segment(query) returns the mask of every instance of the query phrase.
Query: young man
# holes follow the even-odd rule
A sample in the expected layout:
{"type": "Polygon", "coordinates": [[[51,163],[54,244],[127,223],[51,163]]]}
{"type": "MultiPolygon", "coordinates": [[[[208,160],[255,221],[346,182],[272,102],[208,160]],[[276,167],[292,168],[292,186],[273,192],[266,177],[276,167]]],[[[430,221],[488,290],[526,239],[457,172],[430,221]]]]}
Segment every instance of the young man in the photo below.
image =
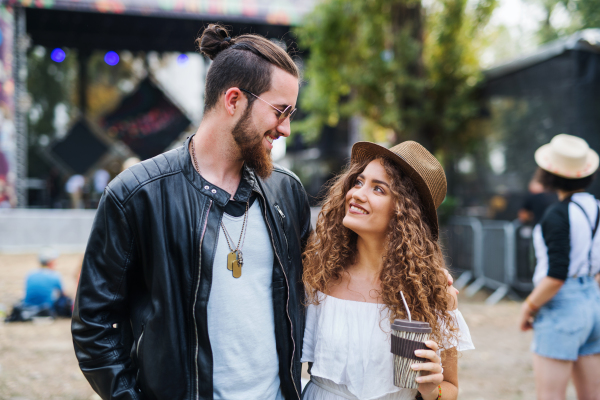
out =
{"type": "Polygon", "coordinates": [[[231,39],[225,29],[211,24],[199,40],[200,50],[214,60],[206,78],[205,116],[196,134],[185,142],[184,146],[129,168],[108,185],[100,204],[84,260],[72,326],[75,349],[81,368],[94,389],[105,399],[300,399],[300,359],[304,324],[301,252],[311,230],[308,198],[296,175],[272,164],[270,154],[273,140],[290,135],[290,119],[298,96],[299,72],[287,53],[263,37],[248,34],[231,39]]]}

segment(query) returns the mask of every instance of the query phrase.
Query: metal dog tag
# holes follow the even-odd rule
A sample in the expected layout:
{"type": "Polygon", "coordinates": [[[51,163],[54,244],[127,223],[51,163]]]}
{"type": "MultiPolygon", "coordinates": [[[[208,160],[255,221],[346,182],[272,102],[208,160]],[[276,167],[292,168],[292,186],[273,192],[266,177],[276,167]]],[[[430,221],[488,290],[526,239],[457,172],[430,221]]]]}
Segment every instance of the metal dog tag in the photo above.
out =
{"type": "Polygon", "coordinates": [[[227,267],[229,271],[233,270],[232,263],[237,261],[237,252],[235,251],[231,251],[233,252],[228,253],[227,260],[227,267]]]}
{"type": "Polygon", "coordinates": [[[240,259],[236,259],[236,260],[232,262],[232,273],[234,278],[240,278],[242,274],[242,260],[240,259]]]}

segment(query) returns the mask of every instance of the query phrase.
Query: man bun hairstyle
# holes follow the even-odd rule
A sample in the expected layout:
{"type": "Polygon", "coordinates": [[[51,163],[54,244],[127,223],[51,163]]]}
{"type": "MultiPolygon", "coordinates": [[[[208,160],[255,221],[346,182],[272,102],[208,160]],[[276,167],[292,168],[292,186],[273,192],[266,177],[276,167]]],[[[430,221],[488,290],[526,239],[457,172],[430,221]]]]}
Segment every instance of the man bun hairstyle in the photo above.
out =
{"type": "Polygon", "coordinates": [[[226,49],[235,43],[230,37],[228,31],[224,28],[218,25],[210,24],[204,31],[201,37],[196,40],[199,45],[201,53],[205,54],[209,59],[214,60],[215,58],[221,51],[226,49]]]}
{"type": "MultiPolygon", "coordinates": [[[[198,45],[200,52],[213,61],[207,74],[205,89],[205,113],[213,108],[216,104],[221,94],[231,87],[238,87],[249,91],[258,96],[270,89],[273,66],[281,69],[299,79],[300,74],[298,68],[286,51],[274,43],[262,36],[253,34],[245,34],[232,38],[226,28],[216,24],[210,24],[196,41],[198,45]]],[[[255,100],[254,96],[247,96],[250,108],[255,100]]]]}

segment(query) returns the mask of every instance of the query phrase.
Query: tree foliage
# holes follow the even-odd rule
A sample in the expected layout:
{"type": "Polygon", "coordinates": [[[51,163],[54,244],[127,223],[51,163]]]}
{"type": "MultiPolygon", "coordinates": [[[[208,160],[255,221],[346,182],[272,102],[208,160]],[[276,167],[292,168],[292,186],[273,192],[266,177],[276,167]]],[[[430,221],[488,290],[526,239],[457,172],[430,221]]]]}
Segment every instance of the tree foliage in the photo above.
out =
{"type": "Polygon", "coordinates": [[[579,30],[591,28],[600,28],[600,1],[596,0],[532,0],[542,7],[545,13],[545,17],[540,26],[538,33],[539,39],[541,43],[549,42],[563,36],[571,34],[579,30]],[[563,13],[563,20],[568,20],[568,23],[560,25],[553,21],[553,16],[557,13],[563,13]]]}
{"type": "Polygon", "coordinates": [[[411,139],[418,141],[434,152],[469,146],[479,136],[467,128],[467,122],[480,112],[476,96],[476,86],[480,78],[478,58],[478,37],[496,4],[496,0],[434,0],[425,9],[420,0],[323,0],[296,31],[300,47],[308,49],[305,72],[307,86],[303,88],[300,105],[309,114],[305,120],[297,124],[296,128],[314,138],[325,125],[335,126],[341,118],[359,114],[365,120],[370,132],[382,129],[391,133],[391,141],[411,139]]]}
{"type": "Polygon", "coordinates": [[[76,53],[67,50],[65,60],[61,63],[56,63],[50,59],[50,50],[40,46],[36,46],[28,53],[27,64],[28,68],[27,83],[27,88],[31,102],[27,120],[28,126],[29,149],[28,154],[28,176],[39,177],[46,175],[48,171],[47,163],[40,158],[36,150],[43,136],[47,142],[56,138],[55,120],[57,111],[61,105],[69,116],[74,111],[70,99],[77,88],[77,58],[76,53]]]}
{"type": "Polygon", "coordinates": [[[72,111],[73,104],[69,101],[77,86],[77,55],[73,52],[67,51],[65,59],[62,63],[56,63],[50,59],[50,50],[40,46],[36,46],[28,54],[28,69],[27,88],[32,101],[32,105],[29,113],[28,124],[29,135],[34,141],[38,140],[39,135],[48,135],[51,140],[55,137],[55,131],[54,124],[56,107],[60,104],[64,104],[67,108],[68,112],[72,111]]]}

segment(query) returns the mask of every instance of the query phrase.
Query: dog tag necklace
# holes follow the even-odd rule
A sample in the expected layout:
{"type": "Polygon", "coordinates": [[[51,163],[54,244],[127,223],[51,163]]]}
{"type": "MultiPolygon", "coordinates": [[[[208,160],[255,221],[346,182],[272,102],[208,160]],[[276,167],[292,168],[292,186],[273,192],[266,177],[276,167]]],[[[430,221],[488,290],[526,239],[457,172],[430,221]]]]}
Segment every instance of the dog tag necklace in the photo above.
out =
{"type": "MultiPolygon", "coordinates": [[[[227,257],[227,267],[232,273],[234,278],[240,278],[242,273],[243,257],[241,249],[245,240],[245,234],[247,230],[247,224],[249,204],[250,199],[247,201],[242,229],[237,247],[233,250],[231,243],[234,241],[230,237],[222,221],[221,224],[230,252],[227,257]]],[[[194,145],[194,141],[192,138],[191,143],[191,151],[195,169],[200,175],[200,171],[196,157],[194,145]]]]}
{"type": "Polygon", "coordinates": [[[223,230],[228,246],[231,252],[227,255],[227,268],[231,270],[234,278],[240,278],[242,273],[243,259],[243,255],[241,249],[245,240],[245,235],[247,231],[247,222],[248,218],[249,200],[246,205],[246,209],[243,222],[242,228],[238,242],[237,247],[233,250],[232,244],[233,240],[227,231],[225,226],[223,222],[221,222],[221,226],[223,230]]]}

